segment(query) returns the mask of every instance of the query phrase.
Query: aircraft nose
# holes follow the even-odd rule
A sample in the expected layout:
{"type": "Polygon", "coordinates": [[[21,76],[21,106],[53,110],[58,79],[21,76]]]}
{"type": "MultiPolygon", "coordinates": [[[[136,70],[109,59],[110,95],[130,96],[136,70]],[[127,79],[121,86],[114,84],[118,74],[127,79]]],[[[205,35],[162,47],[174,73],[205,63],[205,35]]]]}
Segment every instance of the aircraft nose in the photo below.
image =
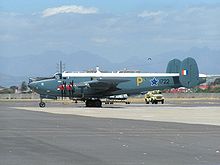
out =
{"type": "Polygon", "coordinates": [[[32,82],[28,84],[28,86],[31,90],[35,91],[39,88],[38,87],[37,83],[33,82],[32,82]]]}
{"type": "Polygon", "coordinates": [[[34,88],[34,84],[33,83],[29,83],[28,86],[31,90],[32,89],[34,88]]]}

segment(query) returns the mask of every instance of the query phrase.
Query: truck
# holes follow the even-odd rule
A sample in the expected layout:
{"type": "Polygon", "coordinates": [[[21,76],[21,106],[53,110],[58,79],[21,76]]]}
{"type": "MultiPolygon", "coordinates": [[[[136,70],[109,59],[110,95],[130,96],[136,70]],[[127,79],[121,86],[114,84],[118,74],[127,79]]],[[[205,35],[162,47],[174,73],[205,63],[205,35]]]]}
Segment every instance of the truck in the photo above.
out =
{"type": "Polygon", "coordinates": [[[155,91],[150,91],[145,94],[145,100],[146,104],[149,104],[151,102],[153,104],[158,104],[158,102],[162,102],[160,103],[164,104],[164,96],[163,96],[161,91],[159,90],[153,90],[155,91]]]}

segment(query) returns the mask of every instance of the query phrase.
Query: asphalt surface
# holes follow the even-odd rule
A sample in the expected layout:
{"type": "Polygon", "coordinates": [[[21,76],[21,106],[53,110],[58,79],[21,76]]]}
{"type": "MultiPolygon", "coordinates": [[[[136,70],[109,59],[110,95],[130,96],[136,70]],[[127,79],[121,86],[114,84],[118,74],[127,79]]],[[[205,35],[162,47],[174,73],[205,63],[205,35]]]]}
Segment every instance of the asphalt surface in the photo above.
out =
{"type": "MultiPolygon", "coordinates": [[[[29,111],[15,108],[13,107],[21,107],[36,106],[36,102],[6,102],[0,102],[0,165],[73,165],[132,165],[143,164],[156,165],[160,164],[167,165],[220,165],[220,126],[204,125],[186,124],[152,121],[130,120],[105,118],[85,117],[73,115],[68,115],[54,114],[42,112],[29,111]]],[[[63,108],[71,106],[58,103],[53,104],[49,102],[48,107],[58,107],[63,108]]],[[[115,108],[123,106],[138,106],[142,105],[115,105],[115,108]]],[[[179,107],[173,104],[163,106],[179,107]]],[[[86,109],[82,105],[82,110],[86,109]]]]}

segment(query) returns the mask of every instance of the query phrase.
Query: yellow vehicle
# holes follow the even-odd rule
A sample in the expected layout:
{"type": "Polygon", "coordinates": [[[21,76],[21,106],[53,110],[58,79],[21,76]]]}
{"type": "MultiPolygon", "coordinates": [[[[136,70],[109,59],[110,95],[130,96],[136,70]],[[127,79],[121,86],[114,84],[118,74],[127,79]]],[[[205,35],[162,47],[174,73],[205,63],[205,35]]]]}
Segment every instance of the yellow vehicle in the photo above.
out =
{"type": "Polygon", "coordinates": [[[153,91],[149,91],[149,92],[145,94],[145,100],[146,104],[149,104],[151,102],[153,104],[158,104],[158,102],[162,102],[160,103],[164,104],[164,98],[161,91],[159,90],[155,90],[153,91]]]}

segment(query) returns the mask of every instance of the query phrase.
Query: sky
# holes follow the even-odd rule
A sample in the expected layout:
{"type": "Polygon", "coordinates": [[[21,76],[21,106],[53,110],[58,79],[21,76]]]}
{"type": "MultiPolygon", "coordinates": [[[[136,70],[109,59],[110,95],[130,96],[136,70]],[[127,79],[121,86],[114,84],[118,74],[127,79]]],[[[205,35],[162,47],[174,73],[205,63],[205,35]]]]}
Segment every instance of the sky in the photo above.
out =
{"type": "Polygon", "coordinates": [[[88,51],[103,57],[114,62],[123,61],[132,57],[154,56],[166,52],[177,50],[188,50],[194,47],[207,47],[211,49],[219,49],[220,41],[220,0],[118,0],[105,1],[101,0],[5,0],[0,0],[0,57],[9,57],[41,54],[48,51],[60,51],[68,54],[69,53],[80,51],[88,51]]]}

